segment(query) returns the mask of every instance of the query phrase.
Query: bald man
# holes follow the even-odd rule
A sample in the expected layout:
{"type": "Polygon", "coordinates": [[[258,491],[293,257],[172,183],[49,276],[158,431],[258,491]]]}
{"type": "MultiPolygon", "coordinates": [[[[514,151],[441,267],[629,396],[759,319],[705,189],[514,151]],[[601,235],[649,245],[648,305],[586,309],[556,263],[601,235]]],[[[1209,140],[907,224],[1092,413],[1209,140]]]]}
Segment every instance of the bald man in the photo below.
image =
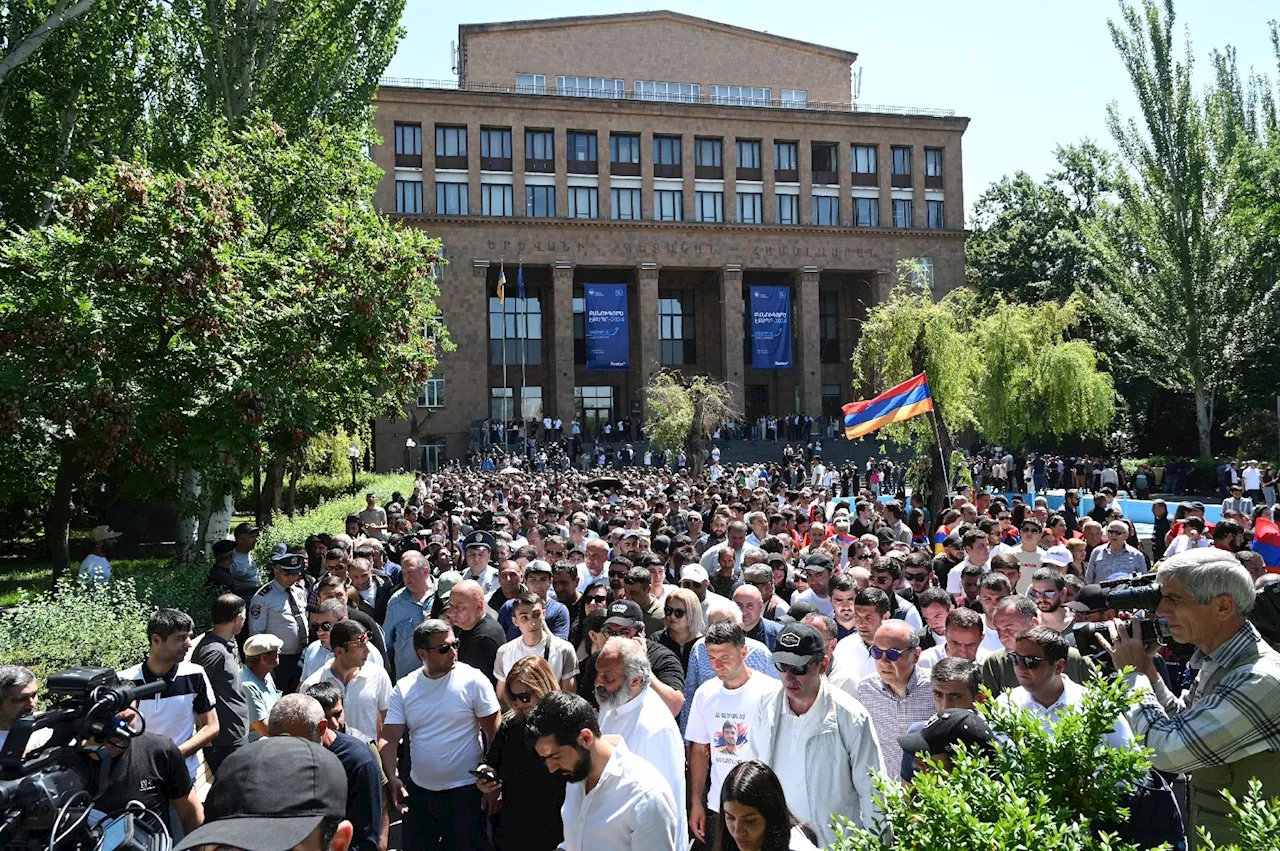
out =
{"type": "Polygon", "coordinates": [[[458,642],[458,661],[476,667],[497,687],[493,671],[498,649],[507,641],[505,632],[486,603],[482,586],[474,580],[462,580],[451,589],[446,605],[445,617],[451,623],[458,642]]]}
{"type": "Polygon", "coordinates": [[[898,740],[912,723],[928,719],[934,712],[932,688],[928,672],[917,665],[920,654],[920,639],[917,631],[901,619],[885,619],[875,633],[869,651],[875,662],[876,676],[868,676],[857,685],[854,695],[866,708],[875,727],[882,755],[888,765],[902,765],[902,752],[898,740]]]}
{"type": "Polygon", "coordinates": [[[764,601],[759,589],[749,584],[744,584],[733,592],[732,600],[742,612],[742,626],[747,637],[763,643],[771,653],[774,649],[777,636],[781,630],[781,624],[764,617],[764,601]]]}

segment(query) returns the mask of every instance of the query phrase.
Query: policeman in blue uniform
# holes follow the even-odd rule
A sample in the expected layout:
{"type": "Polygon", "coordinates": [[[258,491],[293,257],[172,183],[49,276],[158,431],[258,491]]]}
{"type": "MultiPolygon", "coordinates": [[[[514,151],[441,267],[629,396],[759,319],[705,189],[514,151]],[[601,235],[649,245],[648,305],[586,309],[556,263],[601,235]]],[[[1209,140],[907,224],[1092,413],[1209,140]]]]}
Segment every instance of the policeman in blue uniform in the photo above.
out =
{"type": "Polygon", "coordinates": [[[482,530],[474,530],[463,539],[466,564],[465,579],[472,579],[480,584],[486,598],[498,588],[498,570],[491,562],[495,548],[495,538],[490,532],[482,530]]]}
{"type": "Polygon", "coordinates": [[[269,634],[280,639],[279,663],[274,673],[275,682],[280,691],[287,694],[295,691],[299,683],[301,668],[301,655],[307,645],[308,632],[307,593],[302,578],[307,556],[294,553],[284,553],[270,557],[273,580],[259,588],[250,600],[248,626],[250,635],[269,634]]]}

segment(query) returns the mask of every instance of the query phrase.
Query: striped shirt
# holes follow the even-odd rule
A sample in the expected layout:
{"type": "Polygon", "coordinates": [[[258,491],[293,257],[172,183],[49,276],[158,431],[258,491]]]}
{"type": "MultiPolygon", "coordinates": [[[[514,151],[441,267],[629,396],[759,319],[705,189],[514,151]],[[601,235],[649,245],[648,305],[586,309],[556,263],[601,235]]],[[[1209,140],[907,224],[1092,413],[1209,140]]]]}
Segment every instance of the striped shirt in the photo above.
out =
{"type": "Polygon", "coordinates": [[[1152,763],[1156,769],[1171,772],[1192,772],[1201,768],[1226,765],[1265,751],[1280,751],[1280,672],[1280,655],[1263,643],[1256,628],[1248,622],[1231,638],[1208,655],[1197,650],[1189,665],[1199,669],[1199,676],[1185,700],[1171,694],[1159,677],[1153,682],[1143,674],[1130,672],[1126,677],[1131,686],[1142,687],[1143,699],[1128,711],[1127,718],[1136,737],[1153,750],[1152,763]],[[1214,680],[1218,674],[1218,683],[1204,693],[1201,684],[1214,680]]]}
{"type": "MultiPolygon", "coordinates": [[[[144,662],[119,674],[119,680],[137,686],[163,679],[167,684],[165,689],[158,695],[139,701],[138,708],[146,723],[146,731],[169,738],[180,747],[196,734],[196,716],[214,710],[216,701],[212,686],[202,666],[192,662],[181,661],[162,676],[155,675],[144,662]]],[[[196,776],[198,757],[194,753],[185,759],[192,778],[196,776]]]]}

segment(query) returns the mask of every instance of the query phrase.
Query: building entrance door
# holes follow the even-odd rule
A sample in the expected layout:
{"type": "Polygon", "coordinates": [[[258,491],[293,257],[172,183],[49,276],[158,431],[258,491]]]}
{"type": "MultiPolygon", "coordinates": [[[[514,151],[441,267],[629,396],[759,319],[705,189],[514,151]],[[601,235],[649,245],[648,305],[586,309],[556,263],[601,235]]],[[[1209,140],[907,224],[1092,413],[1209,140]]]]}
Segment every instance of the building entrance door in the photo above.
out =
{"type": "Polygon", "coordinates": [[[745,416],[748,426],[752,426],[760,417],[765,416],[769,413],[768,396],[768,385],[756,384],[751,384],[745,386],[745,416]]]}

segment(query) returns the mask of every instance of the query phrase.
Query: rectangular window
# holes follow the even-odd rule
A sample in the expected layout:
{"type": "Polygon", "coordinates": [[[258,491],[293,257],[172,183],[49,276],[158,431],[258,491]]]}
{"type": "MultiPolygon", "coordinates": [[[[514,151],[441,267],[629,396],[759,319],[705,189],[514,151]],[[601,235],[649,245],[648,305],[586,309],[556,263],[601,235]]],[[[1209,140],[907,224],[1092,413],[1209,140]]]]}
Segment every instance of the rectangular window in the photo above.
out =
{"type": "Polygon", "coordinates": [[[482,200],[482,214],[488,216],[513,216],[513,187],[508,184],[481,184],[482,200]]]}
{"type": "Polygon", "coordinates": [[[914,259],[916,267],[912,274],[913,284],[918,287],[928,290],[932,290],[934,286],[934,263],[932,257],[917,257],[912,259],[914,259]]]}
{"type": "Polygon", "coordinates": [[[511,159],[511,129],[481,129],[481,158],[511,159]]]}
{"type": "Polygon", "coordinates": [[[831,196],[813,196],[813,224],[817,225],[836,226],[840,225],[839,216],[839,198],[831,196]]]}
{"type": "Polygon", "coordinates": [[[761,149],[759,140],[737,140],[737,159],[736,164],[739,169],[761,169],[761,149]]]}
{"type": "Polygon", "coordinates": [[[723,222],[723,192],[699,191],[695,193],[695,220],[701,222],[723,222]]]}
{"type": "Polygon", "coordinates": [[[781,105],[784,107],[798,108],[807,106],[807,90],[782,89],[781,94],[781,105]]]}
{"type": "Polygon", "coordinates": [[[892,175],[911,175],[911,149],[907,147],[895,147],[891,147],[892,165],[892,175]]]}
{"type": "Polygon", "coordinates": [[[722,166],[722,143],[721,139],[699,138],[695,140],[695,164],[699,166],[718,167],[722,166]]]}
{"type": "Polygon", "coordinates": [[[428,379],[422,391],[419,395],[417,403],[418,407],[429,408],[444,407],[445,391],[444,377],[435,377],[428,379]]]}
{"type": "Polygon", "coordinates": [[[491,388],[491,407],[490,418],[496,421],[507,423],[514,419],[514,413],[512,405],[512,388],[491,388]]]}
{"type": "MultiPolygon", "coordinates": [[[[811,146],[811,167],[813,172],[834,175],[838,168],[838,147],[836,143],[830,142],[813,142],[811,146]]],[[[816,177],[813,182],[819,182],[816,177]]],[[[821,182],[832,182],[825,180],[821,182]]]]}
{"type": "Polygon", "coordinates": [[[397,123],[394,128],[395,134],[395,155],[421,155],[421,124],[403,124],[397,123]]]}
{"type": "Polygon", "coordinates": [[[799,195],[776,194],[776,212],[777,224],[785,224],[792,225],[799,224],[798,208],[799,204],[799,195]]]}
{"type": "Polygon", "coordinates": [[[893,199],[894,228],[909,228],[913,227],[912,218],[912,201],[908,199],[893,199]]]}
{"type": "Polygon", "coordinates": [[[853,145],[851,154],[852,164],[852,173],[859,174],[875,175],[877,171],[877,147],[868,145],[853,145]]]}
{"type": "Polygon", "coordinates": [[[502,366],[505,347],[506,365],[519,366],[522,362],[527,365],[542,365],[542,318],[540,300],[535,297],[519,298],[512,295],[514,288],[512,280],[507,282],[505,304],[499,302],[496,295],[489,298],[490,364],[502,366]]]}
{"type": "Polygon", "coordinates": [[[942,229],[945,227],[944,222],[944,202],[941,200],[927,200],[927,218],[926,227],[929,229],[942,229]]]}
{"type": "Polygon", "coordinates": [[[408,181],[404,180],[396,180],[396,213],[421,214],[423,202],[423,185],[421,180],[408,181]]]}
{"type": "Polygon", "coordinates": [[[437,190],[436,209],[436,214],[457,215],[468,215],[468,183],[447,183],[439,182],[435,185],[437,190]]]}
{"type": "Polygon", "coordinates": [[[762,193],[753,193],[737,192],[737,222],[757,224],[762,223],[762,193]]]}
{"type": "Polygon", "coordinates": [[[673,165],[677,166],[681,164],[681,136],[658,136],[653,136],[654,165],[673,165]]]}
{"type": "Polygon", "coordinates": [[[523,386],[521,390],[521,417],[526,420],[540,420],[544,418],[543,397],[543,388],[539,386],[523,386]]]}
{"type": "Polygon", "coordinates": [[[841,362],[839,334],[839,293],[832,291],[819,291],[819,318],[820,362],[826,364],[835,364],[841,362]]]}
{"type": "Polygon", "coordinates": [[[555,186],[526,185],[526,210],[525,215],[529,217],[552,217],[556,216],[555,191],[555,186]]]}
{"type": "Polygon", "coordinates": [[[436,157],[467,157],[467,127],[436,125],[436,157]]]}
{"type": "Polygon", "coordinates": [[[775,171],[798,171],[798,144],[794,142],[774,142],[774,149],[775,171]]]}
{"type": "Polygon", "coordinates": [[[597,141],[596,134],[592,132],[586,132],[570,131],[567,135],[567,156],[570,161],[593,162],[597,161],[597,141]]]}
{"type": "Polygon", "coordinates": [[[682,365],[695,363],[695,347],[694,294],[692,290],[664,290],[659,291],[659,325],[660,363],[664,365],[682,365]]]}
{"type": "Polygon", "coordinates": [[[635,81],[633,92],[636,99],[641,100],[684,102],[698,103],[700,99],[700,84],[653,81],[635,81]]]}
{"type": "Polygon", "coordinates": [[[930,148],[926,148],[924,152],[925,158],[925,175],[928,177],[942,177],[943,173],[943,153],[942,149],[930,148]]]}
{"type": "Polygon", "coordinates": [[[610,386],[583,386],[574,388],[575,411],[584,431],[596,432],[606,423],[613,422],[613,407],[614,388],[610,386]]]}
{"type": "Polygon", "coordinates": [[[632,134],[610,134],[610,162],[615,163],[640,164],[640,136],[632,134]]]}
{"type": "Polygon", "coordinates": [[[867,198],[854,198],[854,227],[879,227],[878,219],[879,199],[867,198]]]}
{"type": "Polygon", "coordinates": [[[598,190],[594,187],[576,187],[570,186],[568,190],[568,217],[573,218],[594,219],[598,218],[598,190]]]}
{"type": "Polygon", "coordinates": [[[525,156],[527,160],[554,161],[554,135],[553,131],[537,130],[526,130],[525,137],[525,156]]]}
{"type": "Polygon", "coordinates": [[[654,190],[654,221],[683,221],[682,200],[682,190],[654,190]]]}
{"type": "Polygon", "coordinates": [[[710,90],[710,101],[715,104],[757,106],[772,106],[771,89],[762,87],[723,85],[711,85],[710,90]]]}
{"type": "Polygon", "coordinates": [[[524,94],[537,94],[541,95],[546,93],[546,80],[545,75],[539,74],[516,73],[516,80],[517,93],[524,94]]]}
{"type": "Polygon", "coordinates": [[[625,90],[623,79],[619,79],[573,76],[557,76],[557,93],[561,95],[584,97],[615,98],[622,98],[625,90]]]}
{"type": "Polygon", "coordinates": [[[611,188],[611,215],[614,220],[641,220],[641,190],[637,188],[611,188]]]}

